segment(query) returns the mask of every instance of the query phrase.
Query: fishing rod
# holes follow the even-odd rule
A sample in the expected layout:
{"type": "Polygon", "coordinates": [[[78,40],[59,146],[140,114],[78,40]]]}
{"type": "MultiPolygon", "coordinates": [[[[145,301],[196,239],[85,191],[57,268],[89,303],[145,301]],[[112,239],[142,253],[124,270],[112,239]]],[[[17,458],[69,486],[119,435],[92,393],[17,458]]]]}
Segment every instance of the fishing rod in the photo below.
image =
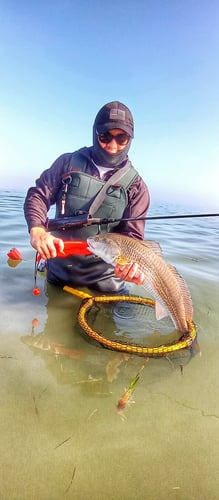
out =
{"type": "Polygon", "coordinates": [[[97,218],[89,216],[89,214],[80,214],[76,216],[72,217],[65,217],[52,219],[48,219],[47,223],[47,227],[48,231],[63,229],[80,228],[84,226],[94,225],[98,225],[98,226],[116,223],[119,222],[123,222],[143,220],[149,221],[152,220],[180,219],[187,218],[219,217],[219,213],[212,213],[190,214],[175,215],[157,216],[140,217],[120,218],[97,218]]]}

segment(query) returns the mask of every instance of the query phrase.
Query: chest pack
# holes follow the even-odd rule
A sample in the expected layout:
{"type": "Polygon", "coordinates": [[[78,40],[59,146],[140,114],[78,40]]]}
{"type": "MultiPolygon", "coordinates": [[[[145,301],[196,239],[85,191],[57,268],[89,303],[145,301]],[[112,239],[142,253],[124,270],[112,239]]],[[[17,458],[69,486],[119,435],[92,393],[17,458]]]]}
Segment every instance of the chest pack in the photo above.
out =
{"type": "MultiPolygon", "coordinates": [[[[118,171],[114,174],[106,181],[101,180],[86,173],[86,169],[89,159],[83,153],[87,148],[84,148],[72,154],[68,170],[62,177],[62,186],[58,195],[58,199],[56,207],[56,217],[72,217],[89,213],[92,217],[109,218],[121,218],[128,203],[128,196],[127,191],[129,187],[138,174],[129,161],[127,160],[126,165],[121,169],[124,173],[118,171]],[[114,181],[117,175],[117,182],[114,181]]],[[[74,229],[74,238],[86,238],[96,233],[96,229],[93,225],[88,227],[83,227],[78,229],[74,229]]],[[[70,237],[69,230],[65,237],[70,237]]],[[[111,226],[115,227],[119,223],[115,223],[111,226]]]]}

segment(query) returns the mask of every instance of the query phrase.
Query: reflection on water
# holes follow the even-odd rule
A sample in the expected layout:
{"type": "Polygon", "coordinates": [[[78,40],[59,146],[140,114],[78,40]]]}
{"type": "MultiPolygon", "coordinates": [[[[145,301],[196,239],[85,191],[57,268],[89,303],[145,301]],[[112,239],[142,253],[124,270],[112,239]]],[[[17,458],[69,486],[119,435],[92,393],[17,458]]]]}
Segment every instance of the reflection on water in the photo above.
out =
{"type": "MultiPolygon", "coordinates": [[[[82,331],[76,319],[81,300],[54,287],[49,287],[48,298],[43,292],[38,298],[32,295],[35,253],[31,247],[22,214],[23,194],[6,192],[0,195],[1,229],[0,268],[1,281],[0,296],[1,300],[0,355],[1,385],[1,468],[3,480],[0,485],[0,498],[15,499],[60,499],[64,498],[91,499],[188,499],[218,499],[218,481],[217,467],[219,446],[216,438],[219,426],[218,377],[219,328],[218,311],[219,287],[219,228],[217,218],[147,222],[147,238],[160,241],[165,259],[177,267],[188,283],[193,299],[195,313],[194,318],[198,331],[198,344],[192,352],[188,350],[159,359],[151,359],[144,365],[144,358],[110,351],[94,343],[82,331]],[[21,251],[23,260],[15,269],[7,266],[7,251],[14,246],[21,251]],[[118,404],[139,372],[140,376],[121,415],[118,411],[118,404]]],[[[160,342],[161,333],[166,339],[175,334],[171,322],[154,326],[154,320],[148,310],[139,310],[136,321],[131,318],[125,324],[107,307],[89,319],[106,335],[142,342],[160,342]]],[[[178,208],[164,206],[155,208],[151,215],[176,213],[178,208]]],[[[38,284],[43,291],[44,277],[38,276],[38,284]]],[[[139,295],[139,287],[132,287],[132,293],[139,295]]],[[[188,213],[180,208],[178,213],[188,213]]]]}

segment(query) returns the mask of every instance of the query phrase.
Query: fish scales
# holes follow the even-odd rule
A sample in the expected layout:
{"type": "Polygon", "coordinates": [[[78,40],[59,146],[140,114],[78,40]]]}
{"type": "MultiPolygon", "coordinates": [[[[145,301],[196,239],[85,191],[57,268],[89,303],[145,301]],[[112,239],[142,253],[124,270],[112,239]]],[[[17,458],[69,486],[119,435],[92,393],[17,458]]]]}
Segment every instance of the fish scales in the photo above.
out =
{"type": "Polygon", "coordinates": [[[193,316],[193,308],[192,301],[189,290],[186,283],[174,267],[167,263],[163,258],[159,244],[155,242],[147,240],[142,241],[134,239],[130,237],[114,233],[107,233],[98,235],[92,238],[88,238],[88,244],[91,251],[110,264],[115,265],[119,263],[123,264],[132,262],[136,262],[145,276],[143,286],[152,293],[156,300],[156,315],[159,320],[169,313],[176,328],[183,332],[188,332],[188,323],[191,323],[193,316]]]}
{"type": "Polygon", "coordinates": [[[150,243],[148,242],[139,245],[139,241],[132,239],[120,237],[120,235],[116,235],[116,240],[119,238],[121,246],[120,253],[120,258],[125,261],[130,262],[137,262],[141,271],[145,274],[146,277],[143,285],[153,293],[158,300],[161,299],[164,306],[168,303],[168,308],[171,314],[174,318],[178,317],[177,325],[180,330],[187,330],[187,322],[179,320],[182,318],[188,313],[187,321],[192,321],[192,307],[191,300],[187,286],[182,278],[173,266],[168,264],[157,254],[150,248],[150,243]]]}

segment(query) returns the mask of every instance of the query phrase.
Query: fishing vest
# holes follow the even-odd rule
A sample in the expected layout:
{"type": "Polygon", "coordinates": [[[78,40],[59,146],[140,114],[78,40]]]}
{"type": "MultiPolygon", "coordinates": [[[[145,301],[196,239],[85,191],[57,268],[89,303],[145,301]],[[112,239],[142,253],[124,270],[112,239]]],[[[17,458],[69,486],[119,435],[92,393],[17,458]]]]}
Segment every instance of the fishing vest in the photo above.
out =
{"type": "MultiPolygon", "coordinates": [[[[62,185],[57,196],[56,211],[56,218],[61,217],[72,217],[89,213],[89,209],[93,201],[98,193],[106,182],[85,173],[86,167],[89,161],[87,157],[82,154],[87,148],[82,148],[72,154],[69,166],[69,171],[62,176],[62,185]]],[[[101,205],[93,216],[100,218],[113,218],[117,219],[122,218],[123,214],[128,202],[128,198],[127,191],[129,187],[138,174],[138,173],[127,159],[127,164],[129,163],[131,168],[119,181],[118,185],[110,185],[106,192],[105,197],[101,205]]],[[[61,230],[52,233],[63,239],[81,239],[85,240],[90,236],[97,234],[98,227],[94,225],[79,228],[69,229],[65,228],[61,230]]],[[[110,231],[120,223],[119,222],[101,226],[103,232],[110,231]]]]}

